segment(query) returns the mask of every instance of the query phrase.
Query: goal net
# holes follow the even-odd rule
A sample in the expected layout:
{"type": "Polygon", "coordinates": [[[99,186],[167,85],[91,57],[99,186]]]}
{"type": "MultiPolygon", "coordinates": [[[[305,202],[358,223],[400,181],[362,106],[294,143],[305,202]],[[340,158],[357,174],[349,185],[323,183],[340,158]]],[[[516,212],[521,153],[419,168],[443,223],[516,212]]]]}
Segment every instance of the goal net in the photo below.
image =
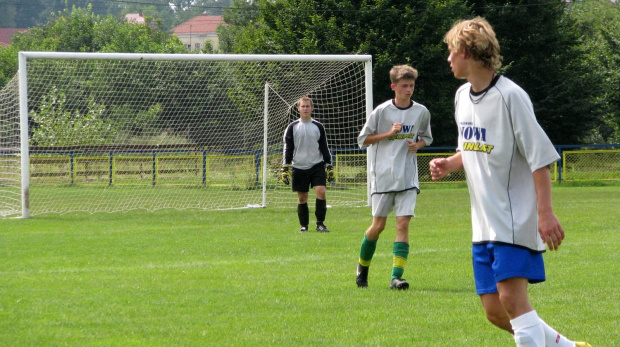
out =
{"type": "Polygon", "coordinates": [[[287,125],[299,117],[296,104],[301,96],[310,96],[314,102],[313,118],[324,124],[335,168],[336,183],[328,186],[328,206],[365,205],[367,201],[365,152],[358,148],[356,138],[371,108],[371,57],[364,55],[234,55],[72,53],[20,52],[20,72],[0,93],[0,215],[5,216],[76,212],[115,212],[139,209],[227,209],[251,207],[288,207],[296,205],[297,195],[277,178],[282,161],[283,135],[287,125]]]}

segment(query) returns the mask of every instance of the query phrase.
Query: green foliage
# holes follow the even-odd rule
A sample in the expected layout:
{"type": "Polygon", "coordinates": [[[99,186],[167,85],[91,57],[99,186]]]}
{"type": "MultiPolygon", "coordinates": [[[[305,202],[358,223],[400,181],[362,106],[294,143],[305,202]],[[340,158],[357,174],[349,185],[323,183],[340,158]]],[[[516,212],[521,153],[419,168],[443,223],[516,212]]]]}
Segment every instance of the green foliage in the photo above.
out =
{"type": "Polygon", "coordinates": [[[30,29],[28,32],[19,34],[14,37],[11,45],[19,50],[30,51],[106,52],[172,53],[185,53],[183,45],[176,36],[153,28],[149,25],[131,24],[110,15],[105,16],[97,15],[92,12],[92,5],[86,8],[80,8],[74,7],[70,10],[66,9],[51,16],[50,21],[44,26],[30,29]]]}
{"type": "Polygon", "coordinates": [[[30,111],[31,121],[35,123],[31,139],[31,145],[44,146],[101,145],[111,144],[116,136],[115,124],[102,118],[106,106],[97,104],[92,98],[89,100],[86,113],[81,115],[77,110],[72,112],[65,109],[66,95],[54,88],[48,95],[44,96],[37,111],[30,111]]]}
{"type": "Polygon", "coordinates": [[[620,3],[607,1],[584,1],[575,3],[569,13],[571,18],[575,23],[581,35],[579,39],[583,49],[587,52],[585,60],[586,64],[591,67],[590,72],[597,81],[594,103],[596,107],[594,114],[599,121],[598,126],[591,135],[591,142],[620,143],[620,3]]]}
{"type": "Polygon", "coordinates": [[[18,63],[17,56],[18,52],[16,48],[12,46],[5,47],[0,47],[0,86],[4,86],[14,77],[16,72],[18,69],[18,63]]]}
{"type": "MultiPolygon", "coordinates": [[[[102,16],[94,13],[90,4],[87,8],[74,7],[70,10],[66,9],[53,15],[48,23],[40,27],[31,29],[25,33],[19,33],[14,36],[11,45],[5,48],[0,48],[0,83],[4,85],[17,73],[17,51],[112,52],[169,53],[186,53],[185,48],[178,38],[171,34],[157,29],[157,25],[153,24],[150,18],[146,25],[128,23],[110,15],[102,16]]],[[[89,103],[85,110],[73,109],[67,102],[67,97],[74,98],[58,90],[57,86],[53,86],[49,95],[45,96],[40,104],[38,100],[31,100],[31,105],[41,105],[31,111],[33,125],[33,145],[48,146],[61,146],[83,144],[108,144],[115,136],[114,134],[119,125],[106,118],[106,112],[104,100],[97,100],[88,95],[89,103]],[[69,133],[75,133],[74,137],[68,137],[69,133]]],[[[155,103],[146,113],[150,116],[160,114],[162,106],[155,103]]],[[[116,84],[114,88],[132,88],[126,83],[116,84]]],[[[78,83],[87,85],[89,81],[79,81],[78,83]]],[[[143,111],[138,111],[138,117],[142,117],[143,111]]],[[[110,76],[101,76],[97,78],[107,78],[110,76]]]]}
{"type": "Polygon", "coordinates": [[[10,46],[0,48],[0,86],[4,86],[9,79],[17,72],[17,51],[56,51],[79,52],[125,52],[154,53],[185,53],[186,51],[180,40],[175,35],[153,28],[157,25],[143,25],[128,23],[110,15],[104,16],[94,14],[90,5],[86,8],[80,8],[74,7],[70,10],[65,10],[52,15],[50,21],[41,27],[31,28],[28,32],[18,33],[14,35],[10,46]]]}
{"type": "Polygon", "coordinates": [[[593,100],[596,96],[598,82],[585,58],[586,54],[585,48],[579,45],[579,38],[581,34],[567,14],[567,3],[558,1],[542,4],[537,2],[516,0],[517,1],[474,1],[474,14],[487,18],[493,25],[499,40],[506,67],[504,74],[524,88],[532,100],[538,121],[555,144],[571,144],[584,143],[591,129],[595,127],[597,122],[593,100]]]}
{"type": "Polygon", "coordinates": [[[443,1],[350,0],[338,1],[283,0],[279,1],[259,0],[248,3],[242,0],[236,0],[223,17],[228,25],[219,29],[221,50],[230,53],[299,53],[312,54],[367,53],[373,56],[373,92],[375,105],[393,96],[389,86],[388,71],[395,64],[408,63],[420,71],[413,98],[431,110],[435,145],[455,145],[455,127],[453,117],[453,94],[460,82],[454,79],[446,62],[447,52],[442,40],[444,34],[457,19],[485,16],[493,25],[499,38],[505,67],[501,72],[522,86],[531,97],[540,123],[556,144],[597,142],[593,133],[599,133],[610,142],[612,129],[618,129],[618,35],[618,4],[605,4],[605,16],[597,16],[600,25],[595,26],[596,35],[586,35],[587,40],[582,41],[582,33],[591,19],[578,13],[580,21],[569,14],[566,2],[541,2],[522,0],[504,1],[484,0],[468,2],[447,0],[443,1]],[[606,57],[593,63],[601,54],[606,57]]]}
{"type": "Polygon", "coordinates": [[[287,0],[274,2],[263,0],[246,3],[242,0],[237,0],[229,11],[224,12],[224,19],[228,25],[219,28],[220,48],[223,52],[232,53],[359,54],[373,54],[373,83],[374,103],[378,104],[393,96],[390,86],[388,72],[393,65],[407,63],[421,71],[414,96],[415,100],[429,107],[433,116],[433,127],[436,144],[455,144],[455,130],[452,101],[458,82],[452,76],[445,60],[447,53],[442,41],[443,34],[457,18],[467,15],[467,8],[461,1],[451,0],[444,1],[420,0],[405,2],[395,0],[383,1],[362,1],[358,0],[334,1],[287,0]]]}

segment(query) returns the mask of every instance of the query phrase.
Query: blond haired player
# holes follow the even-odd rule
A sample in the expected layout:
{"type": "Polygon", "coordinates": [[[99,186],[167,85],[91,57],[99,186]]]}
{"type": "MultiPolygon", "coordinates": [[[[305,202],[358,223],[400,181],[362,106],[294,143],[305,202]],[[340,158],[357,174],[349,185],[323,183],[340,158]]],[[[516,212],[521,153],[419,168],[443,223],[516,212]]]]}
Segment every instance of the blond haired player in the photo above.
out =
{"type": "Polygon", "coordinates": [[[558,160],[559,156],[551,142],[537,122],[528,94],[511,80],[495,72],[501,65],[500,47],[491,25],[482,18],[457,22],[443,38],[449,49],[448,61],[455,77],[468,80],[455,93],[455,117],[459,133],[457,154],[450,157],[433,159],[430,163],[432,180],[437,180],[454,171],[465,169],[470,194],[473,237],[473,263],[475,284],[488,320],[500,328],[512,333],[518,347],[561,347],[590,346],[584,342],[574,342],[561,335],[539,318],[528,298],[528,283],[537,283],[546,280],[542,254],[546,244],[550,250],[557,250],[566,234],[553,211],[551,197],[550,165],[558,160]]]}

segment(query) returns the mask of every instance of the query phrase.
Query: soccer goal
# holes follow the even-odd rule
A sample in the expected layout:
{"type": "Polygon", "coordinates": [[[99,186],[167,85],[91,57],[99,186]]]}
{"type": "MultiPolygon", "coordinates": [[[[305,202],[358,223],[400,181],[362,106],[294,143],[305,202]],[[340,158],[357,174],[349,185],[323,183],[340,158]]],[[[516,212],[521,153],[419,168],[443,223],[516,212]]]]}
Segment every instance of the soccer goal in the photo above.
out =
{"type": "Polygon", "coordinates": [[[19,73],[0,91],[0,215],[26,217],[39,214],[78,212],[117,212],[138,209],[222,209],[296,206],[297,196],[277,178],[281,166],[284,128],[298,117],[296,103],[301,96],[310,96],[314,102],[314,118],[324,124],[335,167],[336,183],[328,186],[328,205],[367,205],[366,154],[357,147],[356,137],[372,109],[371,59],[370,55],[230,55],[19,52],[19,73]]]}

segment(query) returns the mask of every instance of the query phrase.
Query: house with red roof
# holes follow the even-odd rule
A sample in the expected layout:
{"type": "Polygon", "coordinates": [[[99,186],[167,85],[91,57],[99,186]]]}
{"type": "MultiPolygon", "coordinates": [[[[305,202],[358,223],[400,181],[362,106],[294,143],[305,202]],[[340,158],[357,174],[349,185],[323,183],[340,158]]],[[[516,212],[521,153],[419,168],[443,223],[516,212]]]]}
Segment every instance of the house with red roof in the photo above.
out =
{"type": "Polygon", "coordinates": [[[204,47],[208,40],[214,49],[217,49],[219,42],[216,30],[219,25],[223,25],[224,23],[222,16],[204,15],[197,16],[185,22],[171,30],[184,44],[189,51],[201,51],[204,47]]]}
{"type": "Polygon", "coordinates": [[[19,32],[24,32],[28,30],[29,29],[19,28],[0,28],[0,46],[6,46],[10,45],[12,36],[16,33],[19,32]]]}

